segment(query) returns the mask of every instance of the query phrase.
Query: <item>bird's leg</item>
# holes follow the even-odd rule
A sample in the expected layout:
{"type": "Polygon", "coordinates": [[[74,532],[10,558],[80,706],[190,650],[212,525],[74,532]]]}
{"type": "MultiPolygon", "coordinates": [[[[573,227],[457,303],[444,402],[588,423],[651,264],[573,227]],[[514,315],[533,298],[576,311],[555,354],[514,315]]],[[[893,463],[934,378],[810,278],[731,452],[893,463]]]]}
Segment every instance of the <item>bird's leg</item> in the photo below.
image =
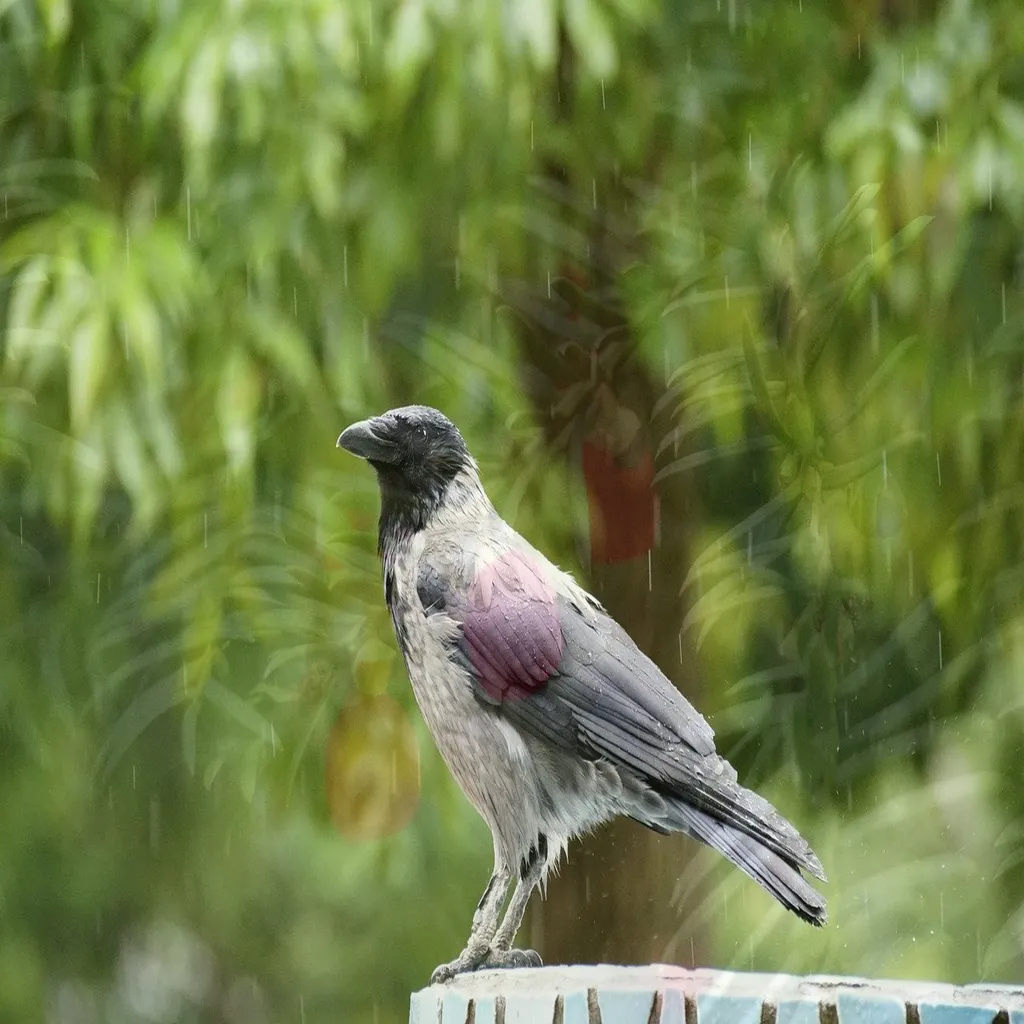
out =
{"type": "Polygon", "coordinates": [[[494,968],[538,967],[543,965],[540,957],[534,950],[510,948],[521,925],[530,897],[542,878],[547,858],[547,839],[543,834],[523,865],[502,924],[492,938],[487,955],[479,965],[481,969],[494,968]]]}
{"type": "Polygon", "coordinates": [[[497,928],[500,911],[505,899],[510,879],[510,872],[496,863],[494,870],[475,911],[470,934],[466,947],[455,960],[437,967],[430,978],[432,984],[448,981],[458,974],[473,970],[484,960],[488,953],[491,941],[497,928]]]}

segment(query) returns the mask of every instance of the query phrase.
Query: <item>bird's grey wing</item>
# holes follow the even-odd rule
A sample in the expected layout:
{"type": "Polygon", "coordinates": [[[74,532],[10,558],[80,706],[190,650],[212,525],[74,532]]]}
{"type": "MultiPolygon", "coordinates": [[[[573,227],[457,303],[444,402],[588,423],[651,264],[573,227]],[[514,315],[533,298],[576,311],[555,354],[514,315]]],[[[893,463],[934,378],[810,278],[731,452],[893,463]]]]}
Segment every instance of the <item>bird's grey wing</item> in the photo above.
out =
{"type": "MultiPolygon", "coordinates": [[[[647,780],[654,788],[682,799],[788,855],[807,847],[796,832],[765,800],[737,785],[735,771],[715,753],[712,729],[623,630],[595,604],[584,611],[571,597],[556,591],[530,553],[512,550],[481,564],[469,580],[428,558],[421,559],[417,584],[419,597],[427,614],[442,613],[457,624],[449,643],[449,656],[466,670],[477,698],[521,730],[580,757],[608,760],[647,780]]],[[[797,859],[814,872],[821,870],[812,854],[797,859]]]]}
{"type": "MultiPolygon", "coordinates": [[[[498,707],[529,699],[526,706],[508,715],[540,728],[554,718],[559,727],[570,725],[573,711],[578,713],[578,725],[599,741],[603,726],[608,728],[601,747],[628,736],[644,744],[655,740],[658,747],[681,745],[700,757],[714,754],[713,730],[628,635],[593,599],[586,611],[550,583],[530,553],[514,550],[478,565],[472,577],[464,580],[448,566],[421,559],[417,592],[426,611],[444,612],[462,626],[451,645],[451,655],[471,674],[479,700],[498,707]]],[[[561,745],[577,750],[580,737],[561,732],[561,745]]]]}

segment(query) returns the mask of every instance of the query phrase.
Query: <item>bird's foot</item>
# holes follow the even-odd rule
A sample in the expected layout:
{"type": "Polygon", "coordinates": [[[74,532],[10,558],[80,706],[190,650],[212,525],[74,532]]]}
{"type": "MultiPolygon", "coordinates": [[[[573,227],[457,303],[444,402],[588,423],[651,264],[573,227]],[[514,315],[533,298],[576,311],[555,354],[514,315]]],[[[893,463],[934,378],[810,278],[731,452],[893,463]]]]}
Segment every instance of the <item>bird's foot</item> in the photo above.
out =
{"type": "Polygon", "coordinates": [[[440,984],[449,981],[457,975],[473,971],[483,962],[490,952],[489,947],[485,945],[469,944],[455,960],[438,966],[431,975],[431,984],[440,984]]]}
{"type": "Polygon", "coordinates": [[[497,949],[491,948],[478,966],[476,970],[499,969],[535,968],[543,966],[542,959],[536,951],[527,949],[497,949]]]}
{"type": "Polygon", "coordinates": [[[467,947],[455,960],[437,967],[431,975],[431,984],[442,984],[461,974],[479,970],[542,967],[542,959],[534,950],[467,947]]]}

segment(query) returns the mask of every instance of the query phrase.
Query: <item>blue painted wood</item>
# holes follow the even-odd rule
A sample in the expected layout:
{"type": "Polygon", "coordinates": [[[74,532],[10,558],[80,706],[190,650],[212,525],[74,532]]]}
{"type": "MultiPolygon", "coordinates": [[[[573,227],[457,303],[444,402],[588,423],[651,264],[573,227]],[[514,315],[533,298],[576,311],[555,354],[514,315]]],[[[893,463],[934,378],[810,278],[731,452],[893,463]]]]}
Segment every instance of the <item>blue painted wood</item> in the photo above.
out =
{"type": "Polygon", "coordinates": [[[663,1001],[661,1019],[657,1024],[685,1024],[685,997],[680,989],[670,988],[663,991],[663,1001]]]}
{"type": "Polygon", "coordinates": [[[840,1024],[906,1024],[906,1001],[898,999],[864,993],[863,992],[838,993],[836,1004],[840,1024]]]}
{"type": "Polygon", "coordinates": [[[444,993],[442,1001],[442,1016],[445,1021],[459,1022],[459,1024],[464,1024],[468,1020],[470,997],[466,993],[455,990],[449,990],[444,993]]]}
{"type": "Polygon", "coordinates": [[[736,996],[709,993],[697,995],[697,1011],[699,1024],[759,1024],[762,1010],[762,999],[750,996],[736,996]]]}
{"type": "Polygon", "coordinates": [[[819,1006],[817,1000],[783,1000],[778,1003],[776,1009],[776,1024],[819,1024],[819,1006]]]}
{"type": "Polygon", "coordinates": [[[602,1024],[648,1024],[657,990],[653,987],[647,990],[631,991],[610,990],[598,993],[598,1003],[600,1008],[602,1024]]]}
{"type": "Polygon", "coordinates": [[[553,991],[541,993],[518,993],[506,995],[505,1024],[553,1024],[556,996],[553,991]]]}
{"type": "Polygon", "coordinates": [[[775,1024],[821,1024],[818,1005],[834,1006],[837,1024],[910,1024],[918,1018],[924,1024],[1024,1024],[1024,986],[955,986],[917,982],[871,981],[856,978],[800,977],[694,970],[668,965],[644,967],[583,966],[484,972],[463,976],[446,985],[423,989],[412,996],[409,1024],[466,1024],[472,1000],[473,1024],[554,1024],[556,998],[562,997],[561,1024],[652,1024],[760,1024],[774,1015],[775,1024]],[[652,1014],[656,994],[660,995],[661,1015],[652,1014]],[[594,1011],[587,1002],[590,989],[596,994],[594,1011]],[[504,1014],[498,1013],[499,999],[504,1005],[504,1014]]]}
{"type": "Polygon", "coordinates": [[[563,1024],[590,1024],[590,1018],[588,1006],[587,991],[583,989],[564,994],[563,1007],[563,1024]]]}
{"type": "Polygon", "coordinates": [[[922,1002],[918,1005],[921,1024],[992,1024],[995,1015],[999,1009],[994,1007],[976,1007],[929,1002],[922,1002]]]}
{"type": "Polygon", "coordinates": [[[491,995],[474,996],[475,1024],[496,1024],[497,1018],[496,996],[491,995]]]}

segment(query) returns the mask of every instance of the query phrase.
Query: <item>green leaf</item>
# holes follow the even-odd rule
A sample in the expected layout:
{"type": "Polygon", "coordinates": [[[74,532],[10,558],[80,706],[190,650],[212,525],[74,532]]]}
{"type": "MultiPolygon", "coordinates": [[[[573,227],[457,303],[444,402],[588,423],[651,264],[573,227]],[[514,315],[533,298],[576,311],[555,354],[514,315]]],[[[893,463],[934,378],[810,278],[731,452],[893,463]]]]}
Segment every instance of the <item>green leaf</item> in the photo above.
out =
{"type": "Polygon", "coordinates": [[[236,471],[251,468],[255,447],[255,419],[260,397],[259,378],[247,355],[235,346],[229,352],[222,367],[219,388],[217,394],[217,415],[223,444],[230,467],[236,471]]]}
{"type": "Polygon", "coordinates": [[[607,16],[600,6],[598,0],[565,0],[564,10],[569,33],[582,63],[593,76],[602,80],[611,79],[617,70],[618,58],[614,35],[607,16]]]}
{"type": "Polygon", "coordinates": [[[86,316],[78,325],[69,342],[68,380],[71,424],[76,433],[81,433],[91,417],[110,362],[110,338],[107,321],[102,312],[96,310],[86,316]]]}

